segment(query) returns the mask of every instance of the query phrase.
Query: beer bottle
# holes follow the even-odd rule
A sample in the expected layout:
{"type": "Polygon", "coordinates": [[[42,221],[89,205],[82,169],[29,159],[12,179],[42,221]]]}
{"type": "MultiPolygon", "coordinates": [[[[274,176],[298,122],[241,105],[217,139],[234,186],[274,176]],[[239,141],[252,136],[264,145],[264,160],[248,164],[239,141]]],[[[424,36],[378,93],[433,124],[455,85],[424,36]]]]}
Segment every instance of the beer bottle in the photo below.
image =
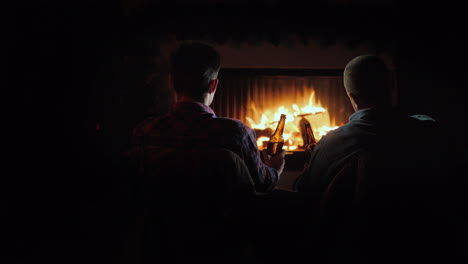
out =
{"type": "Polygon", "coordinates": [[[311,127],[310,123],[307,122],[305,125],[306,134],[306,138],[305,147],[304,147],[306,152],[310,155],[313,149],[317,143],[315,138],[313,134],[313,131],[311,127]]]}
{"type": "Polygon", "coordinates": [[[281,116],[277,127],[274,133],[272,134],[268,143],[267,150],[268,154],[272,156],[277,154],[281,152],[282,149],[284,144],[283,133],[285,124],[286,116],[287,115],[281,114],[281,116]]]}
{"type": "Polygon", "coordinates": [[[308,136],[306,126],[308,124],[310,125],[306,118],[305,119],[305,115],[299,115],[297,116],[301,116],[301,119],[299,121],[299,126],[301,134],[301,136],[303,140],[303,145],[299,147],[305,149],[308,143],[308,136]]]}

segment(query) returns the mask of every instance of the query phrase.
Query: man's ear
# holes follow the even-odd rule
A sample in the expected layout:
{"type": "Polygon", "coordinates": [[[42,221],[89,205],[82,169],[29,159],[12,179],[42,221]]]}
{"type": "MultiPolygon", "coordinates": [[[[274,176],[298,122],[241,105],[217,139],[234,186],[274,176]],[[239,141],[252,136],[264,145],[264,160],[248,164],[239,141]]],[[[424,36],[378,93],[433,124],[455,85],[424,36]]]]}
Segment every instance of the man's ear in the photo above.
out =
{"type": "Polygon", "coordinates": [[[350,93],[346,91],[347,94],[349,98],[353,108],[355,111],[359,111],[358,110],[360,106],[359,103],[354,96],[350,94],[350,93]]]}
{"type": "Polygon", "coordinates": [[[219,81],[218,79],[213,79],[215,80],[211,80],[209,84],[209,88],[208,91],[210,93],[214,93],[216,91],[219,81]]]}

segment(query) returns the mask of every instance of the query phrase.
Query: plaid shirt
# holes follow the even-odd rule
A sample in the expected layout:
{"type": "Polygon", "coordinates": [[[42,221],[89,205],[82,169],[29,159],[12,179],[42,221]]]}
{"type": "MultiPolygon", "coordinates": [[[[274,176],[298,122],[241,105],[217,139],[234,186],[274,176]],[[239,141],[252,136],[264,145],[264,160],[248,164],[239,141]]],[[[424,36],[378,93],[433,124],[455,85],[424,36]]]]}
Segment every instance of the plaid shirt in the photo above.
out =
{"type": "Polygon", "coordinates": [[[260,192],[271,191],[278,182],[279,178],[276,170],[265,165],[262,160],[256,142],[256,137],[255,132],[240,121],[229,118],[217,117],[211,108],[201,103],[195,102],[177,102],[170,113],[161,117],[150,117],[144,121],[134,129],[133,133],[132,142],[135,147],[150,146],[175,147],[178,148],[225,148],[239,155],[245,163],[255,184],[256,190],[260,192]]]}

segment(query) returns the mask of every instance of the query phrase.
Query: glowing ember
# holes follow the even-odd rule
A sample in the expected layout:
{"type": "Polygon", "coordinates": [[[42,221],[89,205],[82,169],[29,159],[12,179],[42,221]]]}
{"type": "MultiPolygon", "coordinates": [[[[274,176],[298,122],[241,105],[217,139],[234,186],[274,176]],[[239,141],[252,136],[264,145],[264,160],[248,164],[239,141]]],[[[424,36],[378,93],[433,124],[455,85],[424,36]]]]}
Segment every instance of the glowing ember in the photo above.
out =
{"type": "Polygon", "coordinates": [[[325,108],[321,107],[319,103],[315,99],[315,92],[312,90],[308,101],[302,106],[297,105],[299,104],[293,104],[289,107],[282,105],[278,107],[276,111],[272,111],[271,108],[261,110],[257,109],[254,103],[251,103],[251,113],[257,118],[246,117],[246,119],[249,123],[250,127],[257,131],[258,138],[257,140],[257,144],[260,150],[265,148],[269,139],[269,135],[274,131],[281,114],[285,114],[287,115],[285,128],[283,136],[285,143],[283,148],[290,151],[299,150],[303,150],[303,146],[304,144],[299,123],[302,118],[305,118],[311,125],[317,142],[325,134],[334,129],[339,127],[332,122],[331,123],[330,117],[325,108]],[[269,131],[268,136],[258,134],[263,131],[269,131]]]}

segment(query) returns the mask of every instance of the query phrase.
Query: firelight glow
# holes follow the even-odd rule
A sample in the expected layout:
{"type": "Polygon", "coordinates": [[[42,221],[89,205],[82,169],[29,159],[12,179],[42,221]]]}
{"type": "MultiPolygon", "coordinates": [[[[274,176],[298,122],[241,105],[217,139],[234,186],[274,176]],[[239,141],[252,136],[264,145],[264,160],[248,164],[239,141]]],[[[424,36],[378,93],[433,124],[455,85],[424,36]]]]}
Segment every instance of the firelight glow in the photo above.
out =
{"type": "MultiPolygon", "coordinates": [[[[275,130],[281,114],[285,114],[287,116],[283,137],[285,141],[283,149],[293,151],[301,149],[304,144],[302,137],[299,123],[302,118],[304,118],[311,124],[315,137],[317,141],[330,131],[339,127],[331,121],[329,114],[324,107],[320,106],[320,103],[315,100],[315,93],[312,89],[308,100],[305,105],[291,104],[289,107],[282,105],[276,108],[276,112],[270,109],[257,109],[254,103],[251,104],[251,109],[253,113],[260,114],[260,118],[255,119],[247,116],[246,119],[252,129],[259,130],[265,130],[269,129],[272,133],[275,130]]],[[[266,147],[266,143],[270,138],[266,136],[260,136],[257,140],[257,144],[260,150],[266,147]]]]}

